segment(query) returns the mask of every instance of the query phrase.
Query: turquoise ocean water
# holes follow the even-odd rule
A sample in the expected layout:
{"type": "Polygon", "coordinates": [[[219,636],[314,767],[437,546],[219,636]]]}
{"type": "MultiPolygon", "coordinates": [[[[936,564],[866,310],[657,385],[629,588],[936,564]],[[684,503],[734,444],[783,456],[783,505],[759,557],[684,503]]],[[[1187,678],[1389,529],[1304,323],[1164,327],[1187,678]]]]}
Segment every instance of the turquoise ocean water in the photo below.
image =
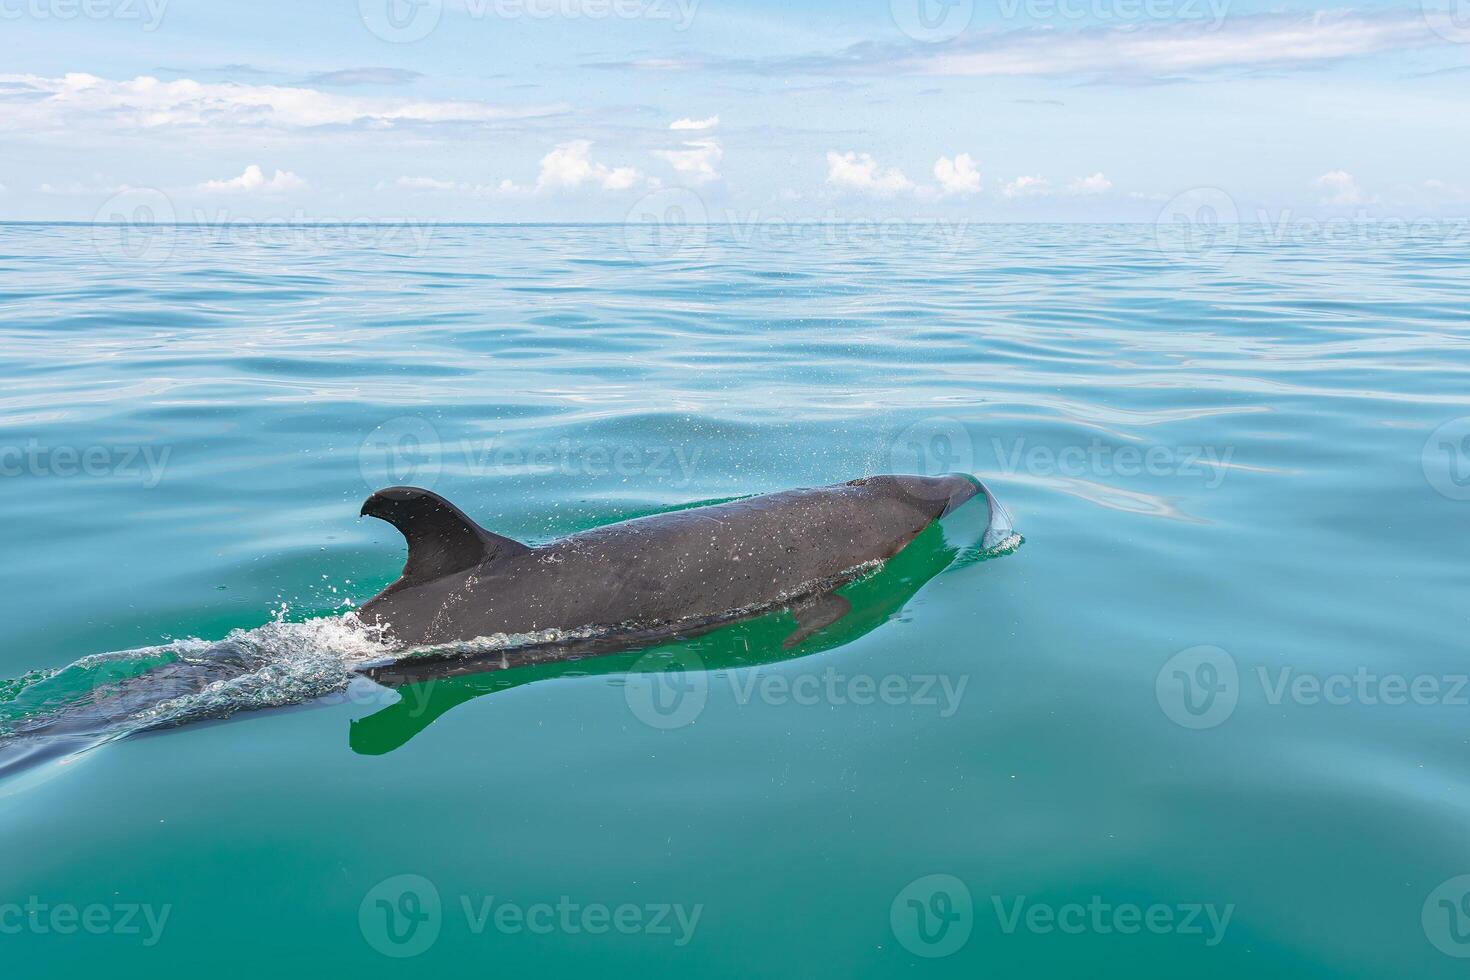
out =
{"type": "Polygon", "coordinates": [[[0,589],[9,637],[0,654],[0,750],[76,704],[112,703],[115,722],[230,715],[12,767],[0,782],[0,956],[15,976],[169,976],[204,967],[229,975],[775,977],[1430,977],[1462,975],[1470,937],[1470,718],[1466,536],[1470,523],[1470,245],[1463,236],[1361,226],[1349,235],[1115,226],[685,228],[677,239],[623,227],[153,228],[0,225],[0,589]],[[1022,547],[961,562],[932,534],[863,584],[866,618],[785,656],[779,615],[685,645],[393,691],[351,677],[380,650],[336,618],[396,577],[404,548],[391,527],[356,516],[370,491],[397,481],[432,486],[494,531],[529,541],[696,502],[890,472],[974,472],[1011,509],[1022,547]],[[243,666],[213,689],[139,691],[137,675],[224,648],[243,666]]]}

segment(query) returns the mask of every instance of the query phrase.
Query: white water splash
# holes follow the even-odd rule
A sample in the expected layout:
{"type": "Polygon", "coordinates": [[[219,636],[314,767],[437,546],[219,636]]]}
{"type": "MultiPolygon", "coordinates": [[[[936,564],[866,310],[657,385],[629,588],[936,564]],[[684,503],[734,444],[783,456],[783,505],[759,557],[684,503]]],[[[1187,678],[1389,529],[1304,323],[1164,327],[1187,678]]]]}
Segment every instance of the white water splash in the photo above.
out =
{"type": "Polygon", "coordinates": [[[237,712],[301,702],[345,690],[359,664],[390,656],[399,648],[378,628],[365,625],[354,614],[287,623],[283,607],[274,621],[253,629],[233,631],[220,641],[189,638],[138,649],[90,655],[64,668],[30,674],[11,683],[0,695],[0,741],[49,735],[123,734],[205,718],[226,717],[237,712]]]}
{"type": "Polygon", "coordinates": [[[201,689],[161,701],[129,716],[126,727],[134,731],[179,724],[196,719],[225,717],[240,712],[301,703],[345,690],[362,663],[390,656],[401,648],[386,638],[383,629],[364,625],[353,612],[342,616],[291,623],[280,619],[253,630],[236,630],[217,644],[194,640],[183,641],[196,651],[190,659],[206,668],[223,648],[243,653],[250,667],[245,672],[208,682],[201,689]]]}

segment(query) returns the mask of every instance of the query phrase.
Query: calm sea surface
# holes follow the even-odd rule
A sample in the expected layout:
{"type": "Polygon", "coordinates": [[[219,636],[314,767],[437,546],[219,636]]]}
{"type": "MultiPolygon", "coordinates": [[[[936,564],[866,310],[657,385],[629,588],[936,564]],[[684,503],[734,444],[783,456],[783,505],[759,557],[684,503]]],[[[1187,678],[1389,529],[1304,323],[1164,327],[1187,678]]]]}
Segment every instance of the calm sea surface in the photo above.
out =
{"type": "Polygon", "coordinates": [[[13,976],[172,976],[216,964],[229,975],[578,977],[1455,977],[1470,948],[1470,501],[1470,244],[1463,236],[1360,227],[1350,235],[1116,226],[692,229],[561,227],[95,229],[83,226],[0,226],[0,608],[0,725],[12,750],[28,725],[230,639],[250,670],[216,689],[128,705],[142,718],[231,716],[55,755],[0,779],[0,961],[13,976]],[[761,655],[762,627],[659,656],[706,666],[638,686],[639,655],[392,692],[351,676],[375,645],[336,618],[395,578],[404,552],[395,530],[356,515],[371,490],[402,481],[433,487],[494,531],[531,542],[679,505],[894,471],[976,473],[1010,509],[1024,545],[985,560],[891,570],[883,614],[807,656],[761,655]]]}

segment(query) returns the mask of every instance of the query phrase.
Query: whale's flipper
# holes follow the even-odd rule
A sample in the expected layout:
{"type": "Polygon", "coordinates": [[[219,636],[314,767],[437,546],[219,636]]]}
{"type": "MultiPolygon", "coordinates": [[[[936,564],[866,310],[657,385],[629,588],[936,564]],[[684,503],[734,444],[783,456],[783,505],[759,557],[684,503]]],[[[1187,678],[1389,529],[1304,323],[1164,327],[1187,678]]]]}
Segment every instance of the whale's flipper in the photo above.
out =
{"type": "Polygon", "coordinates": [[[402,575],[393,588],[408,587],[468,569],[493,559],[525,553],[531,549],[519,542],[482,529],[450,502],[430,491],[409,487],[393,487],[374,494],[363,504],[361,515],[379,518],[393,525],[403,534],[408,544],[408,556],[402,575]]]}
{"type": "Polygon", "coordinates": [[[827,593],[807,603],[794,608],[797,629],[782,642],[782,649],[789,649],[799,644],[816,632],[835,623],[852,610],[852,606],[848,600],[833,593],[827,593]]]}

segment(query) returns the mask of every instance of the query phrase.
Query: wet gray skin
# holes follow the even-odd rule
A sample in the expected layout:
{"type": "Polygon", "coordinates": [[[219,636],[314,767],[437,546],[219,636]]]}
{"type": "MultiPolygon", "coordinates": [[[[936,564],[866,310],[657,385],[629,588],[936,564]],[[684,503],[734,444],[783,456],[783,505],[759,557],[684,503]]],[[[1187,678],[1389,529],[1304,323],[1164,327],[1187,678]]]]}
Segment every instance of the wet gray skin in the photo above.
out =
{"type": "Polygon", "coordinates": [[[589,627],[650,628],[724,621],[785,604],[798,605],[798,629],[789,643],[842,617],[847,603],[829,593],[871,563],[892,557],[933,522],[979,495],[990,508],[991,524],[1000,510],[982,484],[970,477],[878,476],[833,486],[794,490],[646,517],[574,534],[537,548],[484,531],[448,501],[426,490],[404,487],[384,489],[367,500],[361,513],[393,523],[406,537],[410,552],[401,578],[359,610],[363,622],[384,626],[393,639],[413,646],[441,644],[492,636],[589,627]]]}

